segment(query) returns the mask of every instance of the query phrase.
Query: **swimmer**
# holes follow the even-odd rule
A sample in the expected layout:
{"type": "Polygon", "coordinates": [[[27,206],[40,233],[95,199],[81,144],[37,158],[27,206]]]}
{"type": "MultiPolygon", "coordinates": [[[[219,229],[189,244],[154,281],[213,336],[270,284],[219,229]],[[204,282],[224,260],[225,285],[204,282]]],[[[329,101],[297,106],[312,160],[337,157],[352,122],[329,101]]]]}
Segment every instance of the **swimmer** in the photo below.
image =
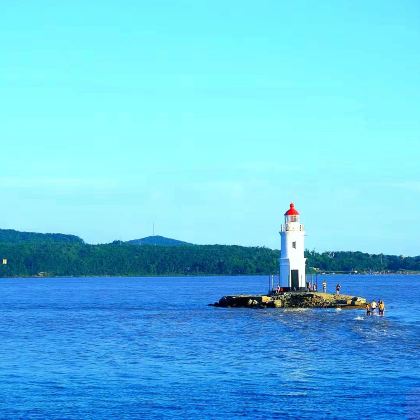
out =
{"type": "Polygon", "coordinates": [[[376,310],[377,306],[377,304],[375,300],[373,300],[370,305],[372,310],[372,314],[374,314],[376,310]]]}

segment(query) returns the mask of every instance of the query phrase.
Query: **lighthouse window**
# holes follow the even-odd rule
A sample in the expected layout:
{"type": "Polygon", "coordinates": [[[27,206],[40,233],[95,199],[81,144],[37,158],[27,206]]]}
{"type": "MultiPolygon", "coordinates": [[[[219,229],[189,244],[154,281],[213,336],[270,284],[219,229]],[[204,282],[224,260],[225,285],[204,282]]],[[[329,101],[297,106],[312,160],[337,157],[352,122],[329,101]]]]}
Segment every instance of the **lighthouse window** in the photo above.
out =
{"type": "Polygon", "coordinates": [[[296,242],[294,242],[296,241],[292,242],[292,248],[295,248],[296,250],[296,242]]]}

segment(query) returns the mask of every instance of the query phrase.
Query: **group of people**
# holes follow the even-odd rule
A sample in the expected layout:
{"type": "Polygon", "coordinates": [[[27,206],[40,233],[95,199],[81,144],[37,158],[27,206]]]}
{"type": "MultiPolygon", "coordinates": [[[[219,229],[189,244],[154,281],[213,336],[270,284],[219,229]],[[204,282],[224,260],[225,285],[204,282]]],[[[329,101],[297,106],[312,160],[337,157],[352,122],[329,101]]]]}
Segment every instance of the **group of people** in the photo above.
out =
{"type": "Polygon", "coordinates": [[[372,302],[366,304],[366,315],[369,316],[374,315],[377,309],[378,311],[379,316],[383,316],[384,314],[385,307],[384,302],[380,299],[379,298],[377,303],[374,299],[372,302]]]}
{"type": "MultiPolygon", "coordinates": [[[[326,280],[323,280],[322,285],[322,287],[323,293],[327,293],[327,284],[326,280]]],[[[341,286],[338,282],[335,289],[336,293],[336,295],[339,295],[341,290],[341,286]]]]}
{"type": "Polygon", "coordinates": [[[312,291],[316,292],[317,290],[317,284],[315,283],[308,283],[307,286],[308,291],[312,291]]]}

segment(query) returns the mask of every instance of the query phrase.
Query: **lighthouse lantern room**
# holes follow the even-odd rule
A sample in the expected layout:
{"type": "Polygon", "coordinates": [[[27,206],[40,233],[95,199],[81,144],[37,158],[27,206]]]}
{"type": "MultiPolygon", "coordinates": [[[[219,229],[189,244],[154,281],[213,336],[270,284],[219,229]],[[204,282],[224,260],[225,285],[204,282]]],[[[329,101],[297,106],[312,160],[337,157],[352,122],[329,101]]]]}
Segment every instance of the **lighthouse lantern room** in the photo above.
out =
{"type": "Polygon", "coordinates": [[[306,287],[305,262],[304,251],[304,225],[300,223],[300,214],[295,208],[292,202],[289,208],[284,215],[285,219],[280,232],[281,239],[280,268],[280,285],[284,288],[290,290],[304,290],[306,287]]]}

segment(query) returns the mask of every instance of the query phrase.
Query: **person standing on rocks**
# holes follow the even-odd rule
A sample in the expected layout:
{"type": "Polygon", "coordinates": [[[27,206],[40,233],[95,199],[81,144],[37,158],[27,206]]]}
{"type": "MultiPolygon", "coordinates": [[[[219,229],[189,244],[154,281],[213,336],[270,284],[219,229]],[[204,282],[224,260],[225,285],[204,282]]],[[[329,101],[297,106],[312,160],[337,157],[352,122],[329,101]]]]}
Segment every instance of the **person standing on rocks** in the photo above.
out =
{"type": "Polygon", "coordinates": [[[327,284],[326,280],[323,280],[322,284],[323,292],[324,293],[328,292],[327,291],[327,284]]]}
{"type": "Polygon", "coordinates": [[[336,295],[339,295],[340,294],[341,286],[339,283],[336,285],[336,295]]]}

